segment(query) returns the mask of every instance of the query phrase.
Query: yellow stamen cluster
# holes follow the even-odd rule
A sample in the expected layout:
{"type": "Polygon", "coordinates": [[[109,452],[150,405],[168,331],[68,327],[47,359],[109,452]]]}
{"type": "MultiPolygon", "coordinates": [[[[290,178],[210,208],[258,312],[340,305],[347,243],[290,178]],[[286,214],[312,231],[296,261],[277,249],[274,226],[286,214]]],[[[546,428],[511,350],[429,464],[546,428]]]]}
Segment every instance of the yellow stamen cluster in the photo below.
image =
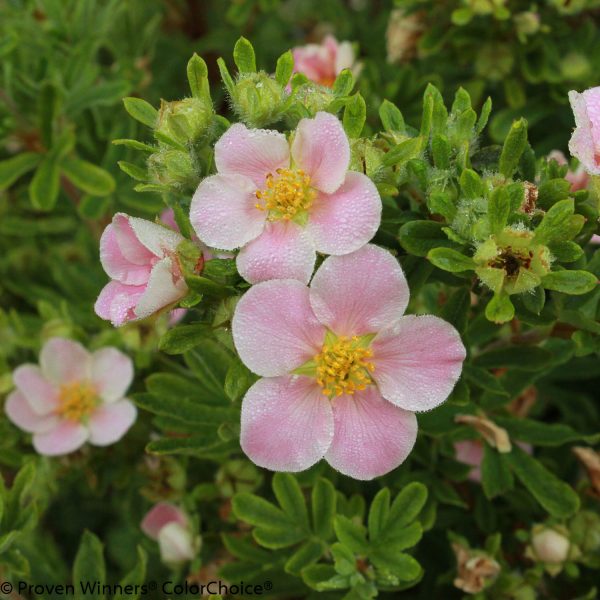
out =
{"type": "Polygon", "coordinates": [[[349,338],[341,336],[330,343],[325,343],[320,354],[315,357],[317,383],[323,388],[322,393],[330,397],[345,395],[353,395],[356,391],[363,390],[372,382],[370,375],[374,370],[374,365],[368,359],[372,357],[372,350],[361,345],[361,340],[356,336],[349,338]]]}
{"type": "Polygon", "coordinates": [[[59,392],[59,404],[57,413],[64,418],[75,421],[81,421],[91,413],[98,405],[99,401],[97,393],[92,386],[84,382],[75,382],[62,385],[59,392]]]}
{"type": "Polygon", "coordinates": [[[303,213],[311,207],[317,192],[310,187],[310,177],[302,170],[297,170],[280,168],[276,170],[276,175],[268,174],[266,178],[266,187],[262,190],[256,192],[256,196],[259,201],[255,206],[261,210],[265,210],[269,212],[268,220],[272,221],[283,220],[288,221],[294,219],[299,213],[303,213]]]}

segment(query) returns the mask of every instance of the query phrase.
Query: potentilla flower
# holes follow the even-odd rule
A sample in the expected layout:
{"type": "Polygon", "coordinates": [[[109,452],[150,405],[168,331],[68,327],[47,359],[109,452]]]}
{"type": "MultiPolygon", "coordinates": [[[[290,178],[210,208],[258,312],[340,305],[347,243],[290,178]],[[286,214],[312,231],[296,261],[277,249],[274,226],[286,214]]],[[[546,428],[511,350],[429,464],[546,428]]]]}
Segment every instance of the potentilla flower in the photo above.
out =
{"type": "Polygon", "coordinates": [[[188,517],[181,509],[170,503],[162,502],[155,505],[146,515],[141,524],[142,530],[151,538],[158,542],[162,561],[169,564],[177,564],[192,560],[197,554],[200,548],[200,537],[193,535],[188,517]]]}
{"type": "MultiPolygon", "coordinates": [[[[564,177],[571,185],[571,191],[573,192],[585,189],[588,187],[590,179],[589,175],[584,168],[582,164],[579,164],[575,170],[569,169],[564,177]]],[[[548,159],[552,159],[562,166],[570,164],[561,150],[554,150],[548,155],[548,159]]]]}
{"type": "Polygon", "coordinates": [[[327,258],[314,275],[310,288],[295,280],[272,280],[255,285],[239,300],[232,323],[234,341],[242,361],[254,372],[263,377],[250,388],[242,403],[241,428],[241,448],[257,465],[276,471],[302,471],[323,458],[336,469],[356,479],[367,480],[387,473],[403,462],[412,449],[416,438],[417,424],[414,412],[430,410],[446,400],[460,374],[466,351],[458,333],[451,325],[435,316],[402,316],[408,303],[409,291],[403,272],[395,258],[384,249],[369,244],[354,253],[327,258]]]}
{"type": "Polygon", "coordinates": [[[90,353],[80,344],[69,339],[52,338],[42,347],[39,366],[27,363],[17,368],[12,375],[17,389],[8,396],[5,406],[5,411],[10,420],[21,429],[33,434],[33,445],[38,453],[51,456],[68,454],[78,449],[86,442],[99,446],[110,445],[121,439],[135,421],[137,413],[135,405],[123,397],[133,378],[133,366],[130,358],[115,348],[106,347],[90,353]]]}
{"type": "Polygon", "coordinates": [[[576,127],[569,142],[569,149],[572,155],[578,159],[589,174],[600,175],[600,87],[595,87],[580,93],[573,91],[569,91],[569,98],[575,119],[576,127]]]}
{"type": "Polygon", "coordinates": [[[307,283],[312,273],[317,251],[327,254],[342,255],[357,250],[372,238],[379,226],[381,214],[381,200],[376,187],[366,175],[348,170],[350,158],[349,142],[339,120],[329,113],[319,112],[314,119],[301,119],[290,145],[283,134],[271,130],[249,129],[241,124],[234,124],[215,145],[215,161],[218,173],[203,180],[194,195],[191,206],[190,218],[198,237],[209,246],[226,250],[242,248],[236,259],[239,273],[251,283],[278,278],[292,278],[307,283]]]}
{"type": "Polygon", "coordinates": [[[345,69],[352,69],[357,75],[360,70],[360,65],[356,63],[356,57],[351,43],[347,41],[339,42],[333,35],[327,35],[320,44],[310,44],[296,47],[292,49],[294,61],[294,72],[302,73],[309,79],[323,86],[332,87],[337,76],[345,69]]]}
{"type": "Polygon", "coordinates": [[[142,319],[178,301],[186,295],[188,288],[182,275],[177,256],[177,247],[184,239],[182,235],[170,229],[140,218],[119,213],[114,216],[111,224],[107,226],[100,240],[100,258],[103,268],[112,280],[102,290],[95,304],[95,312],[102,318],[111,321],[113,325],[119,326],[127,322],[142,319]]]}

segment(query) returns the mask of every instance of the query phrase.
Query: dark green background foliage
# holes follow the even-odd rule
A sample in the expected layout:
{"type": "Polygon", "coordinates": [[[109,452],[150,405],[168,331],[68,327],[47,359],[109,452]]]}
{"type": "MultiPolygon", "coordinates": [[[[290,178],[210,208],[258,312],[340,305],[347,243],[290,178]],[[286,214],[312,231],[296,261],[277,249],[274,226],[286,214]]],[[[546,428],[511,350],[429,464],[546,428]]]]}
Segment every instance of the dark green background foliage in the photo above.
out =
{"type": "Polygon", "coordinates": [[[600,443],[598,312],[600,256],[588,242],[597,229],[598,194],[586,191],[570,192],[564,168],[543,158],[553,148],[565,150],[573,123],[566,92],[599,84],[598,2],[549,0],[535,7],[519,0],[405,0],[391,1],[291,0],[4,0],[0,12],[0,395],[12,391],[12,369],[35,359],[44,341],[53,336],[73,337],[92,349],[113,344],[134,358],[137,374],[130,394],[140,409],[138,421],[122,442],[107,448],[92,447],[52,461],[34,454],[28,437],[0,416],[0,580],[48,584],[88,578],[115,583],[173,579],[273,582],[272,598],[459,598],[452,542],[484,551],[501,565],[502,573],[479,598],[594,598],[600,559],[598,500],[570,448],[600,443]],[[283,90],[292,68],[287,48],[319,39],[326,30],[355,43],[363,67],[358,79],[342,72],[331,91],[315,90],[321,107],[339,115],[352,142],[352,168],[366,172],[376,182],[384,204],[383,224],[374,241],[398,255],[412,289],[409,312],[438,314],[460,330],[468,352],[461,380],[444,406],[419,416],[419,439],[407,462],[388,475],[366,484],[345,478],[323,463],[299,475],[271,474],[252,465],[239,450],[240,399],[256,378],[236,357],[228,327],[237,297],[247,289],[230,261],[209,264],[201,276],[185,272],[190,293],[181,303],[190,309],[181,325],[169,329],[166,314],[116,330],[93,314],[93,304],[106,279],[98,260],[98,239],[115,211],[153,219],[169,205],[185,237],[192,237],[186,212],[199,179],[212,172],[212,145],[231,120],[287,130],[313,110],[296,92],[308,83],[296,75],[293,96],[255,103],[242,96],[240,81],[260,68],[270,84],[283,90]],[[529,288],[510,291],[481,283],[487,266],[474,249],[512,229],[532,231],[531,249],[548,248],[556,260],[529,288]],[[198,559],[173,573],[160,563],[156,544],[142,535],[138,524],[153,502],[168,500],[185,507],[204,542],[198,559]],[[484,414],[509,434],[514,448],[506,454],[485,443],[481,485],[467,480],[468,468],[454,458],[453,442],[480,437],[474,429],[454,421],[458,414],[484,414]],[[579,552],[554,579],[524,554],[534,522],[566,527],[579,552]],[[183,138],[156,128],[159,103],[187,97],[211,103],[196,137],[183,138]],[[394,63],[387,60],[386,38],[392,10],[396,21],[411,14],[420,31],[394,63]],[[522,208],[533,185],[535,207],[522,208]],[[515,443],[532,445],[531,455],[515,443]]]}

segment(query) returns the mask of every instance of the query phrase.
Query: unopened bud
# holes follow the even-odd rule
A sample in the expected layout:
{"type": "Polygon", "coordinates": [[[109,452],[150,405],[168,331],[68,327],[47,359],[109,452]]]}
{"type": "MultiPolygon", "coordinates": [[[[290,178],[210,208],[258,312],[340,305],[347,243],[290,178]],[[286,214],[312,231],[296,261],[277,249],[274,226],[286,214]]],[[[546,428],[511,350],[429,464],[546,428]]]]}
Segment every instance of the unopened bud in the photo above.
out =
{"type": "Polygon", "coordinates": [[[284,89],[275,79],[264,72],[257,73],[241,73],[232,93],[233,108],[246,123],[253,127],[261,127],[275,121],[281,113],[286,95],[284,89]]]}
{"type": "Polygon", "coordinates": [[[184,145],[198,141],[208,130],[213,112],[212,106],[197,98],[187,98],[180,101],[167,102],[161,101],[156,131],[164,136],[184,145]]]}

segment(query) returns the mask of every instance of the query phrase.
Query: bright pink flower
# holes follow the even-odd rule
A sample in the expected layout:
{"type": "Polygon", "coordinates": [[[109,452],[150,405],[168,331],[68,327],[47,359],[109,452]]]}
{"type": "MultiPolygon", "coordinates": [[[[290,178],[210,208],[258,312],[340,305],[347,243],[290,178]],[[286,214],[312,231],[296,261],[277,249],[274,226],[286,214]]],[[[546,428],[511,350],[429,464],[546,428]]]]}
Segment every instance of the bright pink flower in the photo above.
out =
{"type": "Polygon", "coordinates": [[[402,316],[408,303],[409,291],[404,275],[396,259],[384,249],[368,244],[354,253],[327,258],[314,275],[310,288],[295,280],[272,280],[255,285],[239,301],[232,322],[234,342],[242,361],[254,372],[263,377],[250,388],[242,402],[241,445],[244,451],[257,465],[276,471],[302,471],[323,458],[341,472],[357,479],[367,480],[384,474],[400,465],[410,452],[416,439],[417,424],[414,412],[430,410],[446,400],[460,374],[466,351],[457,332],[450,324],[434,316],[402,316]]]}
{"type": "MultiPolygon", "coordinates": [[[[590,177],[581,164],[574,171],[569,168],[565,178],[571,185],[571,191],[574,192],[585,189],[589,186],[590,177]]],[[[548,159],[552,159],[562,166],[569,164],[564,154],[559,150],[554,150],[548,155],[548,159]]]]}
{"type": "Polygon", "coordinates": [[[302,73],[309,79],[321,85],[332,87],[337,76],[342,70],[347,68],[358,72],[361,66],[356,64],[354,51],[351,43],[346,41],[340,43],[333,35],[327,35],[320,44],[310,44],[293,48],[292,50],[294,61],[294,72],[302,73]]]}
{"type": "Polygon", "coordinates": [[[250,283],[279,278],[292,278],[307,283],[312,273],[317,251],[340,256],[357,250],[372,238],[381,222],[381,200],[376,187],[366,175],[348,170],[350,159],[349,142],[339,120],[329,113],[319,112],[314,119],[301,119],[290,146],[283,133],[267,130],[251,130],[240,124],[233,125],[215,145],[215,158],[218,174],[204,179],[200,184],[192,200],[190,216],[193,227],[201,240],[212,247],[228,250],[242,248],[237,258],[238,271],[250,283]]]}
{"type": "Polygon", "coordinates": [[[191,560],[196,556],[199,548],[199,539],[193,537],[187,515],[179,508],[169,503],[162,502],[155,505],[146,515],[141,524],[142,530],[151,538],[158,541],[162,560],[167,563],[179,563],[191,560]]]}
{"type": "Polygon", "coordinates": [[[86,442],[99,446],[110,445],[121,439],[135,421],[137,413],[135,406],[124,395],[133,378],[133,366],[130,358],[115,348],[105,347],[90,354],[81,344],[68,339],[52,338],[43,347],[40,354],[40,365],[26,364],[20,366],[13,372],[13,380],[17,389],[8,396],[5,406],[5,411],[10,420],[21,429],[33,434],[33,445],[38,453],[51,456],[68,454],[78,449],[86,442]]]}
{"type": "Polygon", "coordinates": [[[176,302],[187,294],[187,286],[181,272],[176,254],[177,246],[185,239],[179,233],[146,220],[119,213],[114,215],[112,223],[107,226],[100,241],[100,258],[103,268],[112,280],[102,290],[95,304],[95,312],[102,318],[111,321],[116,327],[127,322],[142,319],[176,302]]]}
{"type": "Polygon", "coordinates": [[[569,143],[569,149],[572,155],[578,159],[589,174],[600,175],[600,87],[595,87],[580,93],[569,91],[569,98],[575,118],[576,126],[569,143]]]}

